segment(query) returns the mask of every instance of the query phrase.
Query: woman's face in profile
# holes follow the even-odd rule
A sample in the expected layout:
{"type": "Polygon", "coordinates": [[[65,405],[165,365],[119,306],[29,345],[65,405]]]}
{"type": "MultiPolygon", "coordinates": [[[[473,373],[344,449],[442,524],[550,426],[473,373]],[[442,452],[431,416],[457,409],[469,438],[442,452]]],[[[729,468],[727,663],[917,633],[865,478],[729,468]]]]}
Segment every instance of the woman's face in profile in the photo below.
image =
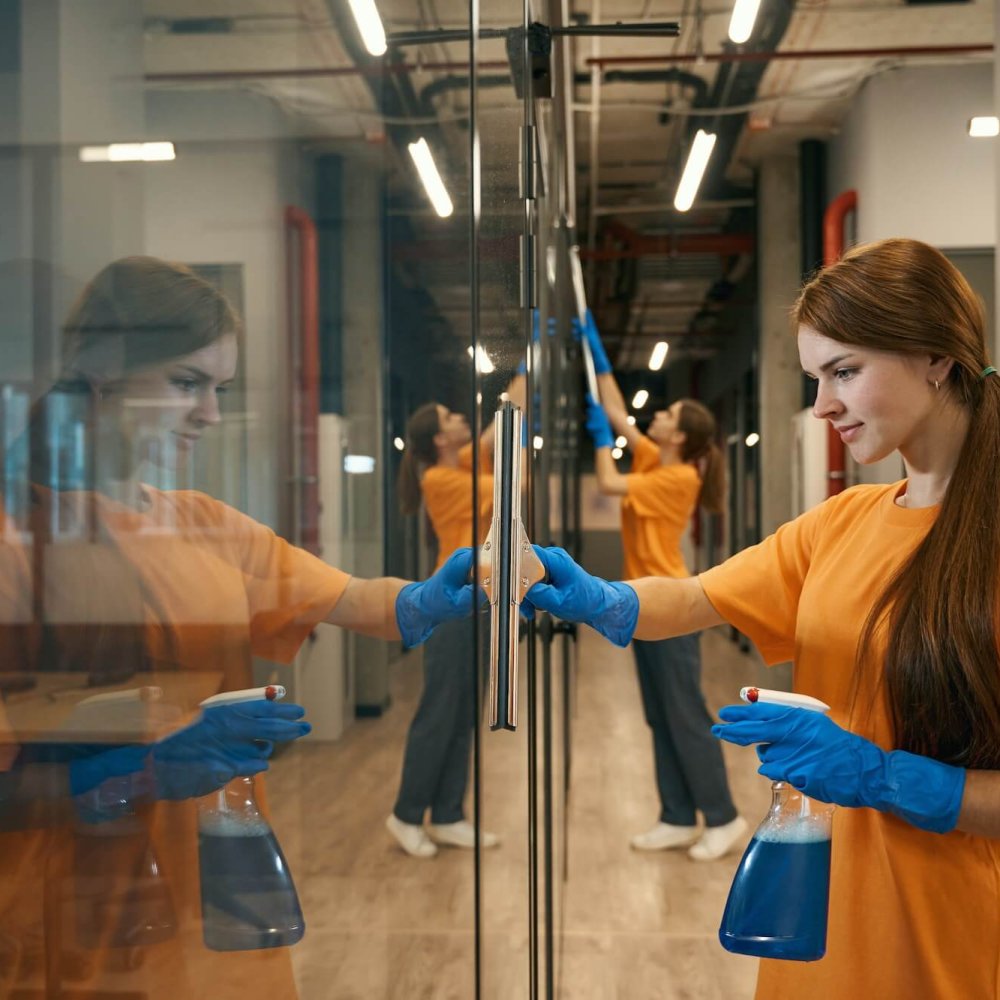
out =
{"type": "Polygon", "coordinates": [[[220,400],[235,377],[238,357],[238,337],[230,332],[195,352],[136,371],[119,380],[101,384],[100,435],[106,446],[127,449],[121,457],[134,467],[141,461],[151,461],[163,469],[185,465],[203,432],[221,421],[220,400]]]}

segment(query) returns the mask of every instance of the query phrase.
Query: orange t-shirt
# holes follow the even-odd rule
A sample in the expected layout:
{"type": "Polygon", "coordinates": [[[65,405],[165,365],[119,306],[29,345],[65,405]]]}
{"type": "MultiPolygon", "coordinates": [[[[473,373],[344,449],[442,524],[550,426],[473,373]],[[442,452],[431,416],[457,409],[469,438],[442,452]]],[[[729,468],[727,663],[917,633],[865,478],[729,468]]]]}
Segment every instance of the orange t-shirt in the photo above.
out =
{"type": "MultiPolygon", "coordinates": [[[[335,607],[351,577],[279,538],[268,528],[202,493],[150,491],[150,508],[139,514],[104,498],[65,494],[52,498],[62,532],[45,550],[44,616],[59,625],[77,623],[139,626],[147,656],[169,690],[169,677],[194,670],[190,699],[157,709],[172,709],[180,726],[207,692],[251,686],[253,655],[288,662],[309,632],[335,607]]],[[[198,854],[197,799],[139,805],[136,820],[86,826],[66,807],[42,829],[16,830],[9,816],[0,827],[0,949],[0,987],[41,988],[46,950],[60,951],[64,989],[93,996],[142,995],[152,1000],[244,1000],[248,995],[290,1000],[297,996],[287,948],[229,953],[208,950],[202,941],[198,854]],[[122,927],[118,907],[127,893],[102,897],[110,885],[135,885],[141,900],[150,894],[149,885],[133,881],[154,859],[172,904],[175,924],[163,941],[124,948],[113,940],[122,927]]],[[[0,665],[3,670],[46,670],[46,664],[10,623],[23,619],[23,606],[9,606],[3,595],[32,593],[30,577],[0,580],[0,649],[15,649],[18,659],[0,665]]],[[[25,573],[39,561],[5,554],[3,573],[25,573]]],[[[257,777],[258,799],[266,809],[264,782],[257,777]]],[[[17,728],[16,704],[7,705],[11,725],[17,728]]],[[[28,740],[21,740],[23,754],[31,751],[28,740]]],[[[142,683],[157,683],[155,672],[142,683]]]]}
{"type": "Polygon", "coordinates": [[[702,482],[695,467],[687,463],[661,464],[659,449],[649,438],[641,437],[633,452],[633,471],[626,476],[627,492],[621,503],[622,536],[624,555],[623,579],[635,579],[647,576],[686,577],[690,575],[681,551],[681,539],[695,509],[702,482]]]}
{"type": "MultiPolygon", "coordinates": [[[[761,961],[757,1000],[870,1000],[983,1000],[1000,997],[1000,842],[955,831],[942,836],[920,830],[891,815],[872,810],[841,808],[834,815],[827,955],[813,963],[761,961]]],[[[906,484],[862,486],[849,489],[787,524],[763,542],[740,553],[698,577],[715,609],[756,644],[768,664],[794,660],[794,690],[826,701],[836,722],[887,749],[892,749],[889,715],[883,700],[850,714],[850,696],[856,645],[868,613],[888,581],[926,535],[940,508],[904,509],[894,503],[906,484]]]]}
{"type": "MultiPolygon", "coordinates": [[[[460,547],[473,545],[474,535],[472,485],[472,443],[459,450],[459,467],[434,465],[427,469],[421,480],[421,487],[427,512],[438,540],[438,552],[435,572],[460,547]]],[[[484,540],[489,531],[493,505],[494,478],[490,466],[489,456],[481,453],[479,481],[479,531],[480,541],[484,540]]]]}

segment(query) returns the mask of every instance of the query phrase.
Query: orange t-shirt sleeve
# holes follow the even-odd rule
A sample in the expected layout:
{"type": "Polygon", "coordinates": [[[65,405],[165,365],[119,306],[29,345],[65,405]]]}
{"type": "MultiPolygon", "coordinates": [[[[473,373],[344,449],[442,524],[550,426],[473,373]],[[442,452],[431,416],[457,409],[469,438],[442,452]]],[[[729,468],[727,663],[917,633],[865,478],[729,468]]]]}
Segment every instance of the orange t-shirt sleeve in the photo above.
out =
{"type": "Polygon", "coordinates": [[[697,471],[689,464],[676,464],[659,467],[647,472],[633,472],[626,475],[627,495],[637,516],[645,518],[659,518],[683,525],[692,513],[699,483],[697,471]]]}
{"type": "Polygon", "coordinates": [[[632,468],[633,473],[647,472],[660,467],[660,454],[659,449],[652,440],[641,434],[633,449],[632,468]]]}
{"type": "Polygon", "coordinates": [[[764,541],[733,556],[721,564],[699,575],[699,579],[710,602],[721,616],[754,642],[764,659],[769,665],[794,659],[796,626],[799,600],[825,513],[825,504],[821,504],[785,525],[764,541]]]}
{"type": "Polygon", "coordinates": [[[237,556],[243,573],[249,611],[251,644],[254,654],[283,663],[290,662],[311,630],[326,618],[336,605],[350,581],[350,575],[330,565],[279,537],[268,527],[231,508],[219,503],[225,522],[225,530],[230,543],[237,545],[237,556]]]}

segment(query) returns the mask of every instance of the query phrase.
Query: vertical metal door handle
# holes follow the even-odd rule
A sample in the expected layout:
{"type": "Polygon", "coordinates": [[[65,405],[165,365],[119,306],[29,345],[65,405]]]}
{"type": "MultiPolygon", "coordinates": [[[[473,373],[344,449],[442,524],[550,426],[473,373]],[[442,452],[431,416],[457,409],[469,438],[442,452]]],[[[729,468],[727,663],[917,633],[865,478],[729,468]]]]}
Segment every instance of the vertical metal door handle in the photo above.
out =
{"type": "Polygon", "coordinates": [[[491,528],[481,550],[480,567],[480,582],[489,597],[491,614],[490,633],[489,719],[491,730],[504,729],[515,730],[517,723],[518,643],[518,608],[528,589],[543,577],[544,571],[525,534],[520,516],[522,451],[521,446],[522,413],[518,407],[507,400],[495,415],[494,501],[491,528]]]}

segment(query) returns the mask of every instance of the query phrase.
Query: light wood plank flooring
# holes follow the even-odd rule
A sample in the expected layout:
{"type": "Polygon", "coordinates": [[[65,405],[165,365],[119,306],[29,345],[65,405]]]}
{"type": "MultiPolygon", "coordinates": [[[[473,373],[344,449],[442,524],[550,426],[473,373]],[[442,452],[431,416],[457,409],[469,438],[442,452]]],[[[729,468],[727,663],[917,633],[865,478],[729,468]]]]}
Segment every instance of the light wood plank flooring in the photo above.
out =
{"type": "MultiPolygon", "coordinates": [[[[409,655],[393,666],[393,705],[383,718],[357,721],[337,744],[302,743],[274,761],[268,789],[275,828],[295,877],[309,929],[292,953],[302,1000],[469,1000],[474,996],[473,871],[471,853],[446,848],[430,861],[410,859],[391,841],[383,826],[395,797],[404,737],[420,688],[420,656],[409,655]]],[[[657,816],[650,738],[642,716],[631,651],[615,649],[587,629],[582,629],[575,705],[573,782],[568,807],[568,878],[562,894],[563,943],[558,970],[561,997],[571,1000],[741,1000],[752,997],[756,962],[724,953],[715,937],[738,854],[714,863],[695,864],[682,851],[641,854],[628,849],[628,836],[649,826],[657,816]]],[[[483,734],[484,824],[502,837],[501,847],[483,854],[483,881],[485,924],[482,993],[489,1000],[519,1000],[528,990],[526,738],[524,725],[517,733],[483,734]]],[[[753,657],[740,654],[720,630],[703,636],[704,686],[712,709],[735,699],[741,685],[765,680],[764,672],[753,657]]],[[[753,751],[725,747],[736,805],[754,827],[769,802],[768,783],[756,775],[753,751]]]]}

